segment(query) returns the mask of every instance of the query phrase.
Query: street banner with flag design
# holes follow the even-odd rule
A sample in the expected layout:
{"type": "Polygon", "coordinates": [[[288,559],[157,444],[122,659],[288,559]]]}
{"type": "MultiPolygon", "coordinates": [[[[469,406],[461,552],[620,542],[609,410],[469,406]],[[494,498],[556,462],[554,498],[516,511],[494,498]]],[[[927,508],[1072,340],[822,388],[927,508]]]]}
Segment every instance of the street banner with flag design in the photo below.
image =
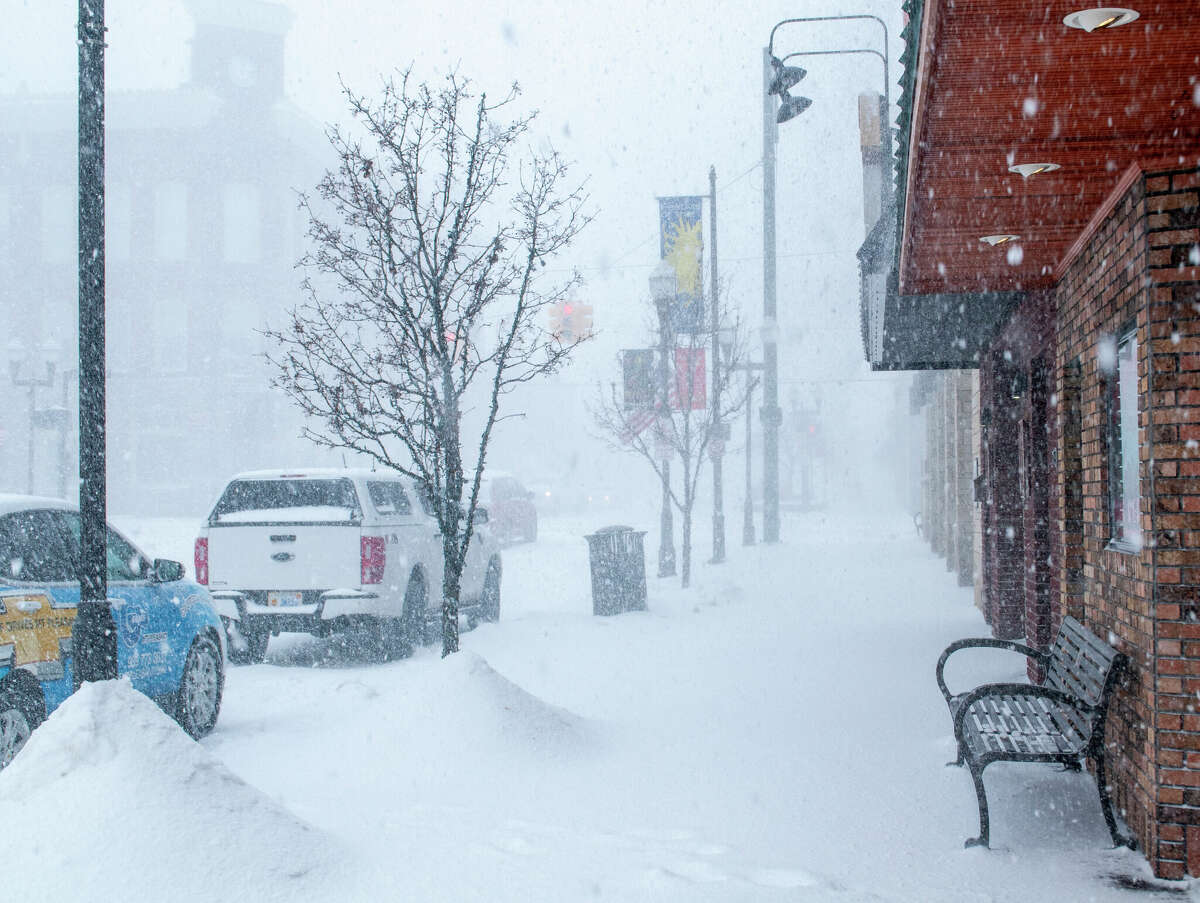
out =
{"type": "Polygon", "coordinates": [[[672,326],[676,332],[687,334],[702,332],[704,328],[702,204],[702,196],[659,197],[660,213],[660,257],[671,265],[676,275],[676,299],[672,311],[672,326]]]}
{"type": "Polygon", "coordinates": [[[675,349],[674,394],[671,404],[673,410],[703,410],[707,407],[706,384],[706,357],[704,348],[694,348],[680,347],[675,349]]]}

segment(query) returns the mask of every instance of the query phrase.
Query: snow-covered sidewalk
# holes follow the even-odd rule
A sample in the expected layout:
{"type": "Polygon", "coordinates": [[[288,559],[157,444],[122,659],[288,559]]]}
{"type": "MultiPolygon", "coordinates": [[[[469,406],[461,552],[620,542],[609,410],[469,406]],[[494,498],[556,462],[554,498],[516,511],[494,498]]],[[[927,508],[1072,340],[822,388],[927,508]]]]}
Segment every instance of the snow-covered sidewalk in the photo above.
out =
{"type": "MultiPolygon", "coordinates": [[[[1111,849],[1091,778],[1038,766],[996,765],[988,770],[994,849],[962,849],[978,825],[970,776],[944,764],[954,753],[947,713],[932,677],[937,654],[953,639],[987,632],[971,598],[915,535],[908,518],[808,514],[787,520],[783,545],[747,549],[731,544],[727,564],[698,566],[692,590],[650,577],[650,611],[609,618],[592,617],[582,524],[545,521],[538,544],[507,550],[502,621],[463,635],[464,654],[442,661],[433,648],[389,666],[355,662],[336,642],[289,636],[273,645],[266,665],[231,669],[219,729],[199,746],[169,754],[155,718],[119,687],[70,700],[0,779],[0,809],[15,816],[25,855],[6,865],[8,884],[75,900],[415,900],[420,901],[1133,900],[1121,882],[1152,881],[1140,855],[1111,849]],[[120,864],[118,889],[96,859],[120,864]],[[155,805],[176,809],[166,833],[155,805]]],[[[963,682],[1022,674],[1012,660],[981,657],[949,677],[963,682]]]]}

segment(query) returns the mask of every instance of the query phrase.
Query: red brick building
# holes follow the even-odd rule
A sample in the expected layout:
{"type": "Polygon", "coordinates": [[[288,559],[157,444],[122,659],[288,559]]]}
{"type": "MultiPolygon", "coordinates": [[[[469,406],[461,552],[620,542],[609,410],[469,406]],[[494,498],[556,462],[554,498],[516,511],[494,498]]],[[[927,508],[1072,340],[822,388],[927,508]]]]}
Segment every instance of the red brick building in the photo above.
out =
{"type": "Polygon", "coordinates": [[[1200,37],[1194,0],[1163,0],[1124,12],[1084,10],[1085,4],[1010,0],[912,0],[909,12],[898,153],[896,235],[863,247],[864,333],[869,361],[878,369],[979,369],[979,430],[975,492],[982,523],[981,600],[993,633],[1046,648],[1065,613],[1078,617],[1129,655],[1134,665],[1110,712],[1114,797],[1131,834],[1160,877],[1200,876],[1200,67],[1200,37]]]}

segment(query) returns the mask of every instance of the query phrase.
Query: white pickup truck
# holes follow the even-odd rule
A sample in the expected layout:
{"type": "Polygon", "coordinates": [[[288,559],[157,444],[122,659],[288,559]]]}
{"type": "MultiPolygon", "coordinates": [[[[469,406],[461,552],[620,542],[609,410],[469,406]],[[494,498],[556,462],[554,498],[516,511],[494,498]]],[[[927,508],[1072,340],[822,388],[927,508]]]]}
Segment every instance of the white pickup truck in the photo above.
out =
{"type": "MultiPolygon", "coordinates": [[[[285,632],[306,632],[320,637],[345,630],[367,640],[385,657],[402,657],[424,638],[428,625],[440,620],[443,563],[441,534],[425,495],[413,481],[398,475],[365,470],[319,468],[241,473],[233,478],[219,496],[195,545],[195,577],[215,598],[235,603],[237,616],[224,616],[231,663],[262,662],[270,637],[285,632]]],[[[499,619],[501,562],[497,543],[487,525],[487,511],[479,508],[461,582],[460,611],[473,621],[499,619]]]]}

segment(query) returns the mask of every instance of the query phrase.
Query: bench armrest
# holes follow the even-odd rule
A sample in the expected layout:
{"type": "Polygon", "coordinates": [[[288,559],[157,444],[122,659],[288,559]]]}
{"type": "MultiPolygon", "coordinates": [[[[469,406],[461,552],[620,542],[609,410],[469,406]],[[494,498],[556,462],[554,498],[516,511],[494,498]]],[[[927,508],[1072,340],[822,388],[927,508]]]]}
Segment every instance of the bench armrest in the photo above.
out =
{"type": "Polygon", "coordinates": [[[955,714],[954,727],[954,737],[961,742],[963,724],[971,707],[977,702],[990,696],[1010,696],[1019,695],[1046,699],[1075,708],[1082,713],[1092,715],[1098,708],[1080,698],[1053,688],[1019,683],[997,683],[983,685],[971,691],[964,696],[955,714]]]}
{"type": "Polygon", "coordinates": [[[936,666],[936,677],[939,688],[948,704],[953,695],[949,690],[944,679],[944,670],[946,663],[952,654],[965,648],[995,648],[1018,652],[1036,661],[1043,668],[1049,661],[1048,654],[1016,641],[987,637],[985,638],[970,638],[958,640],[946,648],[940,656],[936,666]]]}

